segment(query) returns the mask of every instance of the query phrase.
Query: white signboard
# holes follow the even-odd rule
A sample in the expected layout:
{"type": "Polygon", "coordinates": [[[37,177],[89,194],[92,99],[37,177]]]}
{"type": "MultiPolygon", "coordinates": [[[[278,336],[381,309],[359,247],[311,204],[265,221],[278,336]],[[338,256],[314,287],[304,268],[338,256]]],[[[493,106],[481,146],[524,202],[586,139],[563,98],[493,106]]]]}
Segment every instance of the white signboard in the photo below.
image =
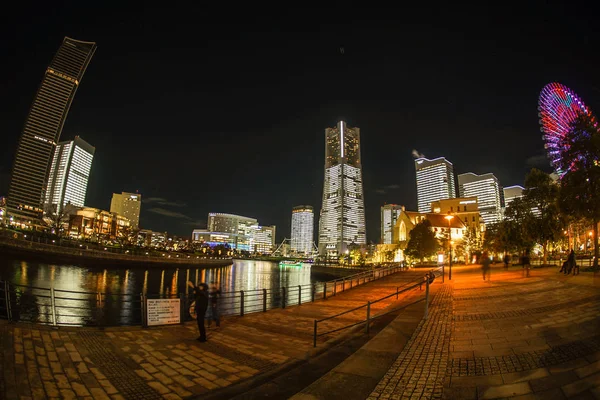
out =
{"type": "Polygon", "coordinates": [[[146,302],[147,326],[165,325],[172,324],[178,324],[181,322],[180,309],[180,299],[147,299],[146,302]]]}

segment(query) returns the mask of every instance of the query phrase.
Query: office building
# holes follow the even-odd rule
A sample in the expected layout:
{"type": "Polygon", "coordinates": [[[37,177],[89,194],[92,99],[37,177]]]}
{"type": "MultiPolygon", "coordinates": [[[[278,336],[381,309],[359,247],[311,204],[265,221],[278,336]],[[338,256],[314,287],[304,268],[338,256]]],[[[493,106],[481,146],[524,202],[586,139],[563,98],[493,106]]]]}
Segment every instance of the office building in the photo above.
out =
{"type": "Polygon", "coordinates": [[[65,204],[69,203],[77,207],[83,207],[85,202],[88,180],[94,154],[95,148],[76,135],[75,140],[58,143],[54,155],[50,168],[49,178],[46,193],[46,199],[45,204],[57,212],[61,211],[65,204]]]}
{"type": "Polygon", "coordinates": [[[113,193],[111,201],[110,212],[116,213],[130,220],[131,228],[135,229],[139,228],[139,222],[141,207],[141,194],[135,193],[122,192],[121,194],[113,193]]]}
{"type": "Polygon", "coordinates": [[[430,212],[432,202],[443,199],[456,198],[455,178],[454,177],[453,164],[443,157],[430,160],[423,157],[415,159],[418,211],[424,213],[430,212]]]}
{"type": "Polygon", "coordinates": [[[88,239],[92,241],[98,241],[104,239],[114,238],[126,234],[125,232],[130,226],[130,221],[125,217],[116,213],[90,207],[84,207],[81,209],[76,210],[73,214],[69,215],[68,228],[69,235],[74,238],[81,239],[88,239]]]}
{"type": "Polygon", "coordinates": [[[314,214],[312,206],[304,205],[293,207],[292,213],[291,230],[291,239],[290,248],[293,253],[303,255],[313,255],[313,244],[314,214]]]}
{"type": "Polygon", "coordinates": [[[192,241],[205,243],[212,247],[221,244],[228,245],[231,249],[247,251],[253,253],[257,253],[270,254],[274,250],[276,230],[276,226],[263,226],[259,225],[257,219],[232,214],[220,213],[209,213],[208,218],[208,229],[194,229],[192,233],[192,241]]]}
{"type": "Polygon", "coordinates": [[[477,197],[479,211],[483,220],[486,225],[498,222],[501,217],[501,208],[500,187],[497,178],[491,173],[479,175],[471,173],[458,174],[459,190],[460,197],[477,197]]]}
{"type": "Polygon", "coordinates": [[[96,43],[80,41],[65,37],[62,44],[54,56],[44,75],[26,119],[15,157],[9,186],[7,207],[9,213],[24,224],[35,224],[40,222],[43,214],[43,204],[46,199],[45,190],[47,186],[51,162],[73,99],[89,63],[96,49],[96,43]]]}
{"type": "Polygon", "coordinates": [[[360,146],[360,129],[347,126],[345,122],[341,121],[334,127],[325,129],[325,159],[323,200],[319,223],[319,254],[334,257],[348,250],[348,245],[353,243],[360,246],[366,244],[366,231],[360,146]]]}
{"type": "Polygon", "coordinates": [[[393,244],[393,230],[396,223],[397,218],[403,208],[402,206],[394,204],[387,204],[381,207],[381,233],[380,244],[393,244]]]}

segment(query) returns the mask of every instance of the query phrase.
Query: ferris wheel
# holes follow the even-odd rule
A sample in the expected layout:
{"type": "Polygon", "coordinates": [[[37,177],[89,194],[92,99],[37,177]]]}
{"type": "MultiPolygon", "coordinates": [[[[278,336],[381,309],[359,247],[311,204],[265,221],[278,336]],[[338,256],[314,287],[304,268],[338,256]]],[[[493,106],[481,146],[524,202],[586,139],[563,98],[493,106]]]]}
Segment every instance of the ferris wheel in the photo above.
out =
{"type": "Polygon", "coordinates": [[[562,140],[569,130],[572,122],[581,114],[591,115],[591,111],[575,93],[571,89],[559,83],[554,82],[546,85],[542,90],[539,97],[538,107],[540,120],[541,130],[544,134],[543,137],[548,158],[549,158],[558,175],[562,177],[567,171],[561,171],[559,165],[562,140]]]}

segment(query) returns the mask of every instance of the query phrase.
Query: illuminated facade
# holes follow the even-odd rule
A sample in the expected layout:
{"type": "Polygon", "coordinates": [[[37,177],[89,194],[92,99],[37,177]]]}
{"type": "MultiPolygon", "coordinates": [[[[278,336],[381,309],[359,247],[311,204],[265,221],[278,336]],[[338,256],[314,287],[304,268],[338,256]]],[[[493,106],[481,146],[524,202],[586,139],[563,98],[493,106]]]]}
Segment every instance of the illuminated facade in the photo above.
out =
{"type": "Polygon", "coordinates": [[[518,185],[514,185],[514,186],[505,187],[503,188],[504,196],[504,207],[508,207],[510,203],[511,202],[516,198],[522,197],[523,195],[523,191],[526,189],[523,187],[518,185]]]}
{"type": "Polygon", "coordinates": [[[442,199],[455,198],[456,192],[453,166],[451,162],[442,157],[431,160],[422,157],[415,160],[418,208],[418,211],[422,213],[430,212],[432,202],[442,199]]]}
{"type": "Polygon", "coordinates": [[[130,227],[130,221],[126,218],[113,212],[109,212],[104,210],[89,207],[85,207],[77,210],[74,214],[70,215],[68,231],[70,236],[79,239],[88,239],[95,241],[102,239],[115,238],[123,234],[123,230],[130,227]]]}
{"type": "Polygon", "coordinates": [[[269,254],[274,250],[276,229],[276,226],[260,226],[255,218],[251,218],[237,215],[221,213],[209,213],[208,220],[208,229],[195,229],[192,233],[192,242],[204,242],[211,246],[215,246],[221,244],[226,244],[232,249],[247,251],[253,253],[258,253],[269,254]]]}
{"type": "Polygon", "coordinates": [[[327,128],[325,132],[325,170],[323,200],[319,223],[319,251],[320,255],[336,256],[345,252],[351,243],[362,245],[366,244],[366,230],[361,161],[360,152],[360,129],[349,127],[341,120],[335,128],[327,128]]]}
{"type": "Polygon", "coordinates": [[[479,211],[483,220],[486,225],[498,222],[501,217],[501,212],[500,187],[497,178],[491,173],[479,175],[472,173],[465,173],[458,175],[459,191],[461,197],[477,197],[479,211]]]}
{"type": "Polygon", "coordinates": [[[393,244],[393,231],[398,216],[403,209],[403,207],[399,205],[391,204],[387,204],[381,207],[381,233],[380,244],[393,244]]]}
{"type": "Polygon", "coordinates": [[[291,232],[291,244],[290,242],[291,251],[296,254],[311,255],[313,254],[314,216],[313,207],[307,205],[295,206],[292,211],[291,232]]]}
{"type": "Polygon", "coordinates": [[[26,119],[15,157],[8,194],[8,212],[18,219],[31,221],[35,223],[41,220],[43,212],[43,204],[46,199],[45,191],[48,181],[51,160],[53,156],[72,102],[85,71],[96,49],[95,43],[80,41],[65,37],[62,44],[56,53],[45,73],[26,119]]]}
{"type": "Polygon", "coordinates": [[[139,220],[141,208],[141,194],[135,193],[122,192],[121,194],[113,193],[111,201],[110,212],[116,213],[126,218],[130,221],[132,228],[137,229],[139,226],[139,220]]]}
{"type": "Polygon", "coordinates": [[[464,224],[466,228],[482,231],[483,227],[482,225],[483,221],[480,214],[477,197],[460,197],[462,198],[444,199],[432,203],[430,211],[435,214],[450,215],[457,217],[464,224]]]}
{"type": "Polygon", "coordinates": [[[88,180],[95,148],[77,136],[74,140],[65,142],[58,143],[54,155],[50,168],[50,172],[49,179],[46,191],[46,205],[49,205],[59,212],[68,202],[77,207],[84,207],[88,180]]]}

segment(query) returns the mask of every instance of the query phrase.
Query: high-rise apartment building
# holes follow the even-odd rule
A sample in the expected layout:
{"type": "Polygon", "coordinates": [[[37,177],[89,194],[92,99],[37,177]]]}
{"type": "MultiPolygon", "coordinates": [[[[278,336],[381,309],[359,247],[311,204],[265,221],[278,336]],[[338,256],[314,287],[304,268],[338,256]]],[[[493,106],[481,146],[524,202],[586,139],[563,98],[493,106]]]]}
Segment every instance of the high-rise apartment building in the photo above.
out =
{"type": "Polygon", "coordinates": [[[253,252],[258,253],[266,254],[270,254],[274,251],[276,230],[276,226],[255,226],[254,231],[252,235],[252,242],[253,252]]]}
{"type": "Polygon", "coordinates": [[[393,230],[396,223],[397,219],[403,208],[402,206],[394,204],[387,204],[381,207],[381,235],[380,244],[393,244],[393,230]]]}
{"type": "Polygon", "coordinates": [[[110,213],[116,213],[126,218],[130,221],[130,226],[136,230],[139,226],[139,220],[141,208],[141,194],[135,193],[122,192],[121,194],[113,193],[110,209],[110,213]]]}
{"type": "Polygon", "coordinates": [[[319,254],[333,256],[344,253],[351,243],[362,245],[366,244],[366,231],[360,147],[360,129],[347,126],[345,122],[341,121],[333,128],[327,128],[325,132],[325,169],[323,199],[319,223],[319,254]]]}
{"type": "Polygon", "coordinates": [[[500,187],[497,178],[491,173],[479,175],[472,173],[466,173],[458,175],[459,189],[460,197],[477,197],[478,203],[479,211],[483,220],[486,225],[498,222],[501,217],[501,210],[500,187]]]}
{"type": "Polygon", "coordinates": [[[442,199],[455,198],[456,194],[455,181],[453,168],[453,164],[443,157],[430,160],[423,157],[415,159],[418,208],[418,212],[423,213],[430,212],[432,202],[437,201],[442,199]]]}
{"type": "Polygon", "coordinates": [[[19,220],[37,222],[41,220],[43,212],[43,204],[46,199],[45,189],[47,185],[51,160],[53,156],[72,102],[85,71],[96,49],[96,44],[92,42],[83,42],[66,37],[46,70],[25,122],[14,160],[8,194],[8,212],[19,220]]]}
{"type": "Polygon", "coordinates": [[[51,206],[58,212],[63,209],[64,205],[69,203],[77,207],[84,207],[88,181],[95,149],[95,148],[76,135],[75,140],[62,142],[57,145],[51,165],[48,183],[46,191],[46,199],[45,204],[51,206]]]}
{"type": "Polygon", "coordinates": [[[510,202],[516,198],[522,197],[523,195],[524,187],[518,185],[514,185],[514,186],[505,187],[503,188],[504,196],[504,206],[507,207],[509,206],[510,202]]]}
{"type": "Polygon", "coordinates": [[[301,205],[293,208],[292,212],[291,231],[291,241],[290,245],[291,251],[297,254],[310,255],[313,253],[313,242],[314,216],[313,207],[308,205],[301,205]]]}

